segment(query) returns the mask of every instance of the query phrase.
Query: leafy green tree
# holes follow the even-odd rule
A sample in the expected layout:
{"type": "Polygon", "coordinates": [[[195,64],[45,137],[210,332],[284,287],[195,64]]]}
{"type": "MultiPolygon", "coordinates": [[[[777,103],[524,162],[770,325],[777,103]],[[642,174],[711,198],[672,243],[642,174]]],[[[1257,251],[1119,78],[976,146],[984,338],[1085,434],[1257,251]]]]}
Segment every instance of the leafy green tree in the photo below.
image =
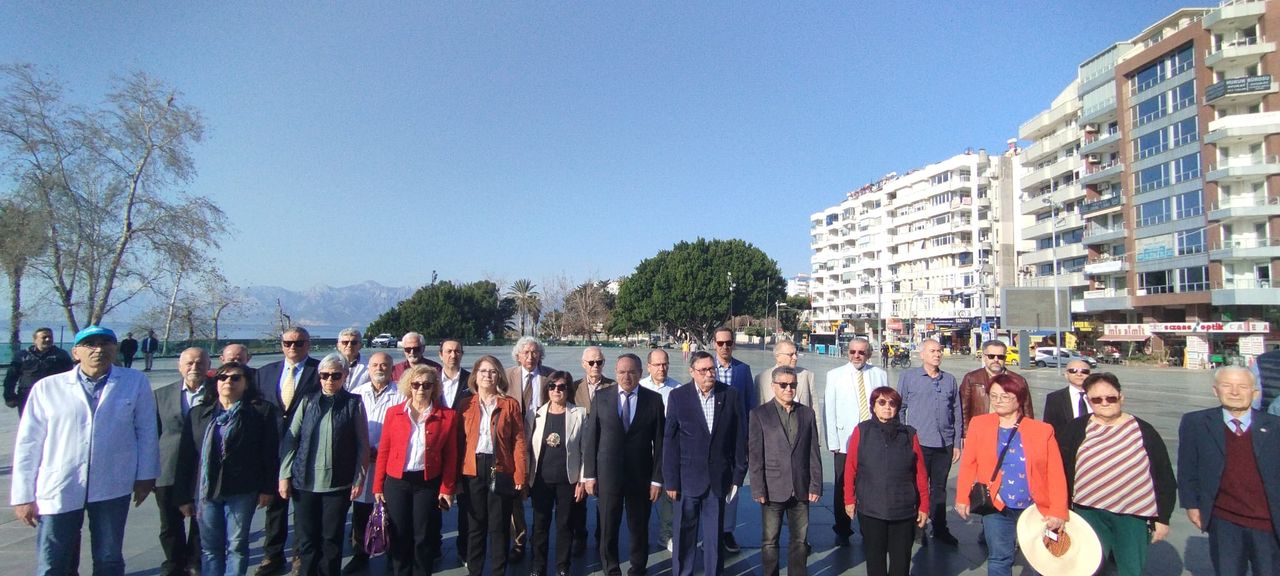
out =
{"type": "Polygon", "coordinates": [[[410,331],[420,332],[429,340],[439,340],[451,337],[470,342],[484,341],[491,337],[502,338],[507,320],[516,314],[516,304],[513,298],[500,298],[498,285],[489,281],[480,281],[467,284],[457,284],[450,282],[439,282],[420,288],[411,296],[383,314],[369,325],[367,332],[371,334],[386,333],[401,335],[410,331]]]}
{"type": "Polygon", "coordinates": [[[641,262],[627,279],[621,283],[616,307],[609,325],[610,331],[638,331],[663,329],[670,334],[686,334],[700,342],[707,343],[714,329],[734,315],[764,316],[775,302],[785,297],[785,281],[776,262],[759,249],[742,240],[708,240],[700,238],[693,242],[681,242],[641,262]]]}
{"type": "Polygon", "coordinates": [[[526,320],[528,320],[529,332],[534,332],[542,311],[541,295],[532,281],[528,279],[517,279],[509,288],[506,296],[514,301],[516,308],[519,334],[522,336],[526,334],[526,320]]]}
{"type": "Polygon", "coordinates": [[[786,307],[782,309],[778,312],[782,326],[783,332],[794,333],[800,329],[800,320],[803,312],[811,309],[811,304],[810,300],[807,296],[799,295],[788,296],[785,302],[786,307]]]}

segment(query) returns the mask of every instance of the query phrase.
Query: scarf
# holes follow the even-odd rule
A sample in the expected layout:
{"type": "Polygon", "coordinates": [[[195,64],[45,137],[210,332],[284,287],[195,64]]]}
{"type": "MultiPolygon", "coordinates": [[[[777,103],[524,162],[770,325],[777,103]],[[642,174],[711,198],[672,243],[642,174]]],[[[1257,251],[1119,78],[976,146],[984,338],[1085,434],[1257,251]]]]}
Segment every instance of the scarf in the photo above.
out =
{"type": "MultiPolygon", "coordinates": [[[[217,470],[221,468],[221,463],[226,459],[226,444],[225,440],[237,432],[240,424],[240,410],[243,402],[238,400],[225,410],[220,404],[215,404],[214,415],[206,429],[200,453],[197,495],[202,502],[211,499],[214,482],[215,467],[211,464],[216,453],[218,463],[217,470]]],[[[197,512],[202,507],[197,506],[197,512]]]]}

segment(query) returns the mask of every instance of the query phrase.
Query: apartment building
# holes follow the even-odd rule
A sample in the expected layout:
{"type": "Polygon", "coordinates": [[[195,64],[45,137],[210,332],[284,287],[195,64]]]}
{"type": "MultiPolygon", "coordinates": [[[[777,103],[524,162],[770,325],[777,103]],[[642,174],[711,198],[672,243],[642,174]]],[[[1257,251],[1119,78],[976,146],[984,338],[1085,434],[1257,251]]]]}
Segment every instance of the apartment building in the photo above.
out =
{"type": "Polygon", "coordinates": [[[861,333],[889,341],[935,337],[954,349],[977,344],[984,321],[993,330],[999,316],[998,288],[1003,270],[1013,274],[1017,223],[1008,220],[1016,212],[1006,204],[1016,199],[1014,152],[992,158],[985,151],[967,152],[901,175],[895,173],[847,194],[843,201],[811,216],[812,275],[809,288],[812,298],[813,343],[829,344],[861,333]],[[1005,246],[1006,258],[1000,258],[1000,246],[1005,246]]]}

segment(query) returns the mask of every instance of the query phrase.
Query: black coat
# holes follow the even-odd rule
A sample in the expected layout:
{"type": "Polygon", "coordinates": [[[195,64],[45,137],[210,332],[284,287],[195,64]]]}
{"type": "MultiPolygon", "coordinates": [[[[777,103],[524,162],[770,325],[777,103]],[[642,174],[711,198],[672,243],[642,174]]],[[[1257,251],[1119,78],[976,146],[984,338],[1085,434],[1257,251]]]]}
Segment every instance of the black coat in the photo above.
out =
{"type": "Polygon", "coordinates": [[[303,362],[303,368],[295,383],[295,391],[292,403],[288,410],[284,410],[283,401],[280,395],[280,385],[285,365],[284,360],[267,364],[257,369],[254,379],[257,385],[257,389],[263,398],[274,405],[282,418],[283,426],[287,426],[302,398],[320,390],[318,375],[319,360],[309,357],[303,362]]]}
{"type": "MultiPolygon", "coordinates": [[[[257,396],[247,393],[240,414],[240,424],[235,433],[224,439],[226,457],[222,461],[209,464],[218,466],[212,488],[215,497],[248,494],[275,494],[278,486],[277,480],[279,472],[278,431],[279,413],[274,405],[257,396]]],[[[180,502],[194,500],[200,464],[200,449],[218,403],[214,401],[193,408],[190,412],[179,455],[179,463],[174,486],[189,487],[190,492],[183,492],[180,502]]]]}
{"type": "Polygon", "coordinates": [[[647,491],[651,483],[662,484],[661,458],[663,453],[664,411],[662,398],[657,392],[638,386],[633,392],[637,394],[635,411],[630,426],[624,430],[620,413],[621,389],[617,385],[600,389],[595,395],[583,434],[583,477],[597,479],[600,492],[622,493],[630,489],[647,491]]]}

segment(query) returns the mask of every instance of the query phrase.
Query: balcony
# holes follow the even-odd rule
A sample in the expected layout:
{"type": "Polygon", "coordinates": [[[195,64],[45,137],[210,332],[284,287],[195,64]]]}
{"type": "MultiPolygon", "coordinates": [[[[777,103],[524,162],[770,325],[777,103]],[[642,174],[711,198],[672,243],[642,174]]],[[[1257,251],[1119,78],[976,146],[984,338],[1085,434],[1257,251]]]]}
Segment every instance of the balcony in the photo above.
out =
{"type": "Polygon", "coordinates": [[[1250,195],[1241,197],[1228,197],[1220,204],[1216,202],[1210,203],[1208,219],[1212,221],[1253,220],[1265,219],[1271,216],[1280,216],[1280,196],[1268,198],[1264,198],[1260,195],[1250,195]]]}
{"type": "Polygon", "coordinates": [[[1211,121],[1208,125],[1208,131],[1204,139],[1207,144],[1239,144],[1249,142],[1257,142],[1271,134],[1280,133],[1280,112],[1264,112],[1258,113],[1231,115],[1211,121]]]}
{"type": "MultiPolygon", "coordinates": [[[[1088,283],[1082,271],[1074,272],[1062,272],[1057,276],[1058,280],[1057,285],[1062,288],[1087,285],[1088,283]]],[[[1021,287],[1033,287],[1050,288],[1054,287],[1054,275],[1047,275],[1045,276],[1039,276],[1022,278],[1018,285],[1021,287]]]]}
{"type": "Polygon", "coordinates": [[[1097,164],[1089,164],[1086,172],[1079,180],[1079,185],[1087,185],[1105,181],[1119,177],[1125,169],[1125,165],[1116,158],[1105,163],[1097,164]]]}
{"type": "Polygon", "coordinates": [[[1083,296],[1084,313],[1089,313],[1113,310],[1125,310],[1133,308],[1126,290],[1122,289],[1106,288],[1108,289],[1084,291],[1083,296]]]}
{"type": "Polygon", "coordinates": [[[1210,241],[1210,249],[1209,256],[1211,260],[1260,259],[1280,258],[1280,239],[1251,237],[1224,241],[1214,240],[1210,241]]]}
{"type": "Polygon", "coordinates": [[[1203,27],[1211,31],[1222,31],[1239,28],[1250,23],[1257,21],[1259,17],[1265,13],[1265,0],[1224,0],[1217,9],[1205,14],[1202,21],[1203,27]]]}
{"type": "MultiPolygon", "coordinates": [[[[1082,203],[1080,207],[1081,214],[1086,216],[1114,208],[1120,207],[1123,201],[1123,197],[1119,194],[1114,195],[1082,203]]],[[[1086,236],[1089,231],[1086,230],[1086,236]]]]}
{"type": "Polygon", "coordinates": [[[1273,42],[1262,42],[1257,36],[1239,38],[1225,43],[1219,50],[1209,53],[1205,59],[1205,64],[1212,68],[1237,68],[1257,62],[1262,55],[1275,51],[1277,45],[1273,42]]]}
{"type": "Polygon", "coordinates": [[[1126,257],[1108,257],[1110,256],[1096,259],[1085,265],[1083,271],[1085,275],[1094,276],[1107,275],[1127,272],[1130,268],[1126,257]]]}
{"type": "Polygon", "coordinates": [[[1266,157],[1246,158],[1237,158],[1221,164],[1211,164],[1204,178],[1208,181],[1219,182],[1235,180],[1254,180],[1276,174],[1280,174],[1280,156],[1271,155],[1266,157]]]}
{"type": "MultiPolygon", "coordinates": [[[[1033,225],[1025,229],[1022,235],[1023,239],[1032,239],[1051,235],[1053,231],[1052,218],[1048,218],[1033,225]]],[[[1058,227],[1059,233],[1075,228],[1081,227],[1083,223],[1079,214],[1075,212],[1065,213],[1060,212],[1058,216],[1060,220],[1058,227]]]]}
{"type": "Polygon", "coordinates": [[[1125,238],[1126,232],[1123,223],[1118,223],[1111,226],[1107,226],[1091,223],[1086,223],[1085,229],[1083,235],[1083,241],[1087,244],[1098,244],[1108,242],[1125,238]]]}
{"type": "Polygon", "coordinates": [[[1079,111],[1081,104],[1078,99],[1073,98],[1053,108],[1040,113],[1020,126],[1019,131],[1019,139],[1035,141],[1039,140],[1051,133],[1058,126],[1071,118],[1079,111]]]}
{"type": "Polygon", "coordinates": [[[1080,157],[1073,155],[1061,158],[1049,165],[1029,171],[1021,180],[1019,184],[1023,189],[1032,188],[1038,188],[1040,184],[1047,182],[1064,173],[1076,171],[1080,166],[1080,157]]]}
{"type": "Polygon", "coordinates": [[[1234,280],[1230,278],[1225,278],[1223,283],[1215,284],[1211,290],[1211,305],[1239,305],[1280,306],[1280,289],[1272,288],[1271,281],[1259,281],[1253,278],[1234,280]]]}
{"type": "Polygon", "coordinates": [[[1210,85],[1204,90],[1204,104],[1222,105],[1253,104],[1261,101],[1262,97],[1266,94],[1277,92],[1280,88],[1272,79],[1272,75],[1261,75],[1231,78],[1210,85]]]}
{"type": "Polygon", "coordinates": [[[1066,129],[1058,131],[1034,143],[1023,151],[1024,159],[1034,162],[1049,154],[1055,154],[1062,148],[1080,139],[1081,135],[1079,128],[1071,126],[1066,129]]]}
{"type": "Polygon", "coordinates": [[[1118,150],[1119,139],[1119,131],[1106,134],[1104,134],[1090,141],[1083,143],[1079,151],[1080,155],[1085,155],[1094,153],[1107,152],[1118,150]]]}

